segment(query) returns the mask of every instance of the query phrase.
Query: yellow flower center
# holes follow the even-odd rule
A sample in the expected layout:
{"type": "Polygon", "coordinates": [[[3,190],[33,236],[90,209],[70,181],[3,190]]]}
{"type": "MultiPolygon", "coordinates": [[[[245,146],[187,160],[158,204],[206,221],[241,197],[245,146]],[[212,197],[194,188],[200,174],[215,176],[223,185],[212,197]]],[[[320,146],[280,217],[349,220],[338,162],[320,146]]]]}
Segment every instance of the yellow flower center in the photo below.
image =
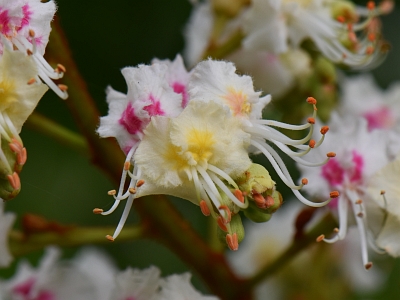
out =
{"type": "Polygon", "coordinates": [[[232,87],[228,87],[228,94],[224,96],[223,97],[228,105],[235,116],[237,115],[241,116],[244,115],[248,115],[251,111],[251,105],[252,104],[248,103],[248,99],[247,95],[242,92],[244,91],[239,90],[239,91],[232,87]]]}
{"type": "Polygon", "coordinates": [[[0,82],[0,111],[4,111],[12,104],[18,101],[18,95],[17,95],[14,81],[8,80],[4,80],[0,82]]]}
{"type": "Polygon", "coordinates": [[[198,163],[202,161],[206,162],[210,159],[213,154],[213,147],[216,141],[215,141],[213,132],[206,129],[204,130],[193,128],[187,133],[186,137],[188,145],[188,151],[191,155],[194,160],[198,163]]]}

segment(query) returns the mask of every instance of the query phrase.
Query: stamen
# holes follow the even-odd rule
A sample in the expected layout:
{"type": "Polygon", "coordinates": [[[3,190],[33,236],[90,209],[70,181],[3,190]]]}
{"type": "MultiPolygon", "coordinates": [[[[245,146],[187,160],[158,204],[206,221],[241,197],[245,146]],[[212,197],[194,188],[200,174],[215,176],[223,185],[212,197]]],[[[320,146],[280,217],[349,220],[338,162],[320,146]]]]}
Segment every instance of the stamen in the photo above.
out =
{"type": "Polygon", "coordinates": [[[329,131],[329,126],[323,126],[320,131],[321,134],[324,135],[329,131]]]}
{"type": "Polygon", "coordinates": [[[145,182],[145,181],[141,179],[142,180],[140,180],[136,183],[136,187],[141,187],[145,182]]]}
{"type": "Polygon", "coordinates": [[[124,169],[123,167],[124,171],[128,171],[129,170],[131,165],[129,161],[126,161],[124,164],[124,169]]]}
{"type": "Polygon", "coordinates": [[[30,85],[34,84],[36,81],[36,79],[34,78],[30,78],[32,79],[28,80],[27,84],[30,85]]]}
{"type": "Polygon", "coordinates": [[[360,199],[358,199],[355,203],[359,205],[363,203],[364,202],[360,199]]]}
{"type": "Polygon", "coordinates": [[[308,183],[308,179],[307,178],[303,178],[301,181],[303,185],[307,185],[308,183]]]}
{"type": "Polygon", "coordinates": [[[325,155],[329,158],[332,158],[336,156],[336,153],[334,152],[329,152],[325,155]]]}
{"type": "Polygon", "coordinates": [[[20,151],[22,152],[17,153],[16,156],[17,161],[18,165],[22,166],[26,163],[27,159],[27,151],[25,147],[20,151]]]}
{"type": "Polygon", "coordinates": [[[252,196],[255,202],[256,206],[262,209],[266,209],[265,200],[263,196],[261,194],[257,193],[253,193],[252,196]]]}
{"type": "Polygon", "coordinates": [[[333,191],[331,192],[330,193],[330,198],[338,198],[340,194],[339,193],[338,191],[333,191]]]}
{"type": "Polygon", "coordinates": [[[20,179],[17,173],[15,172],[11,175],[7,175],[7,178],[10,183],[10,184],[15,190],[19,190],[21,188],[21,184],[20,179]]]}
{"type": "Polygon", "coordinates": [[[132,194],[128,199],[124,209],[123,213],[115,231],[113,235],[113,239],[117,238],[123,228],[129,214],[134,199],[132,194]]]}
{"type": "Polygon", "coordinates": [[[365,264],[365,269],[368,270],[372,268],[373,264],[372,262],[367,262],[369,263],[365,264]]]}
{"type": "Polygon", "coordinates": [[[315,124],[315,119],[311,117],[310,117],[308,118],[307,119],[307,123],[311,124],[315,124]]]}
{"type": "Polygon", "coordinates": [[[316,239],[317,242],[320,242],[324,240],[325,239],[325,235],[321,234],[323,235],[318,236],[316,239]]]}
{"type": "Polygon", "coordinates": [[[238,189],[237,188],[234,192],[234,195],[240,202],[244,203],[245,200],[242,192],[238,189]]]}
{"type": "Polygon", "coordinates": [[[36,37],[35,36],[35,31],[33,29],[29,29],[29,36],[32,38],[36,37]]]}
{"type": "Polygon", "coordinates": [[[114,238],[112,236],[108,235],[106,235],[106,239],[110,241],[110,242],[114,242],[114,238]]]}
{"type": "Polygon", "coordinates": [[[99,214],[103,213],[103,209],[98,208],[94,208],[96,209],[93,209],[93,213],[95,214],[99,214]]]}
{"type": "Polygon", "coordinates": [[[336,20],[341,23],[344,23],[345,21],[345,20],[344,16],[338,15],[340,16],[337,16],[336,20]]]}
{"type": "Polygon", "coordinates": [[[223,205],[219,207],[219,210],[224,210],[226,213],[227,217],[225,220],[225,218],[223,219],[225,224],[230,223],[231,219],[231,212],[229,208],[225,205],[223,205]]]}
{"type": "Polygon", "coordinates": [[[227,234],[226,237],[226,241],[229,248],[233,251],[239,250],[238,249],[238,241],[237,234],[235,233],[232,234],[234,235],[227,234]]]}
{"type": "Polygon", "coordinates": [[[135,194],[136,193],[136,189],[134,188],[129,188],[128,190],[130,194],[135,194]]]}
{"type": "Polygon", "coordinates": [[[336,233],[339,233],[339,228],[334,228],[334,230],[332,230],[336,233]]]}
{"type": "Polygon", "coordinates": [[[64,73],[66,72],[66,68],[61,64],[57,64],[57,69],[58,73],[60,70],[63,74],[64,73]]]}
{"type": "Polygon", "coordinates": [[[264,198],[265,200],[265,204],[267,209],[268,208],[272,207],[275,203],[275,202],[272,196],[268,195],[264,198]]]}
{"type": "Polygon", "coordinates": [[[217,222],[217,223],[221,230],[224,230],[222,231],[228,232],[228,230],[224,221],[223,217],[220,215],[219,217],[218,215],[217,222]]]}
{"type": "Polygon", "coordinates": [[[59,89],[64,92],[68,90],[68,86],[67,86],[63,84],[58,84],[59,89]]]}
{"type": "Polygon", "coordinates": [[[309,147],[312,148],[314,148],[316,143],[315,140],[311,139],[309,143],[309,147]]]}
{"type": "Polygon", "coordinates": [[[111,196],[116,195],[116,190],[111,190],[106,193],[111,196]]]}
{"type": "Polygon", "coordinates": [[[206,216],[209,216],[210,214],[210,209],[209,209],[205,200],[201,200],[199,205],[202,213],[206,216]]]}
{"type": "Polygon", "coordinates": [[[371,11],[375,9],[375,2],[374,1],[369,1],[367,4],[368,11],[369,9],[371,11]]]}
{"type": "Polygon", "coordinates": [[[306,100],[309,104],[316,105],[317,104],[317,100],[316,99],[312,97],[308,97],[306,100]]]}

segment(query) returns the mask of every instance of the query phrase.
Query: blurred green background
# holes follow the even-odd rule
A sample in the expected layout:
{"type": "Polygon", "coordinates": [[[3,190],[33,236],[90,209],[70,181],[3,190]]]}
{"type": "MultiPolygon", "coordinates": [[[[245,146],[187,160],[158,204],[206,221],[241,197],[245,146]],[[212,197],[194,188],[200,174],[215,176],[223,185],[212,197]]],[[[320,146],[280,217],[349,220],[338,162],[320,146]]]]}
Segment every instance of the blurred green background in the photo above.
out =
{"type": "MultiPolygon", "coordinates": [[[[113,0],[84,1],[72,0],[59,0],[57,14],[69,40],[73,55],[102,114],[106,114],[105,90],[108,84],[122,92],[126,92],[126,84],[119,70],[126,66],[135,66],[140,63],[149,63],[153,57],[173,59],[184,47],[182,32],[190,14],[191,6],[188,0],[149,0],[143,1],[113,0]]],[[[122,212],[122,206],[114,214],[104,217],[92,214],[93,207],[109,207],[113,199],[107,195],[107,190],[115,188],[99,169],[93,166],[84,158],[44,136],[24,127],[22,137],[28,152],[28,161],[21,174],[22,188],[20,196],[6,204],[6,210],[15,212],[20,216],[27,212],[39,214],[51,220],[56,220],[62,223],[82,225],[116,225],[122,212]]],[[[183,273],[189,268],[175,255],[163,246],[147,239],[128,243],[112,243],[102,246],[113,258],[121,269],[131,266],[144,268],[150,265],[155,265],[161,268],[164,276],[173,273],[183,273]]],[[[373,72],[378,82],[382,87],[386,87],[392,82],[400,79],[400,37],[398,30],[400,23],[400,10],[382,18],[384,36],[393,45],[386,61],[373,72]]],[[[64,102],[57,98],[50,90],[41,101],[38,107],[38,111],[72,129],[77,130],[64,102]]],[[[176,205],[200,232],[205,235],[207,229],[206,220],[198,208],[183,200],[173,200],[176,205]]],[[[397,261],[392,278],[382,293],[368,299],[396,299],[395,295],[400,295],[400,266],[397,261]]],[[[15,262],[10,270],[0,270],[0,276],[9,276],[15,267],[15,262]]],[[[65,257],[71,257],[78,248],[64,250],[65,257]]],[[[35,262],[41,256],[40,252],[29,255],[29,259],[35,262]]],[[[127,223],[134,223],[136,216],[132,210],[127,223]]],[[[203,289],[200,280],[193,273],[196,286],[203,289]]],[[[363,4],[367,1],[357,1],[363,4]]]]}

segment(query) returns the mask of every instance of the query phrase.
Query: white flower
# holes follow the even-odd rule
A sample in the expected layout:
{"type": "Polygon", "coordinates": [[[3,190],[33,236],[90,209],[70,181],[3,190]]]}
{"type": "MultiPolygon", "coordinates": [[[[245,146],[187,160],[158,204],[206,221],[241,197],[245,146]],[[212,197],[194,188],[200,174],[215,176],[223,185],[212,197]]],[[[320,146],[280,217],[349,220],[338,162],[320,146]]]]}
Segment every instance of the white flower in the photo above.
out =
{"type": "Polygon", "coordinates": [[[328,153],[327,158],[318,163],[310,163],[300,158],[312,149],[317,147],[321,144],[328,129],[326,126],[321,129],[322,138],[316,142],[311,139],[315,122],[316,110],[316,100],[310,97],[306,100],[314,107],[314,112],[313,117],[308,119],[308,123],[301,125],[292,125],[270,120],[261,120],[263,108],[271,101],[271,96],[267,95],[261,98],[261,92],[254,92],[253,83],[251,77],[245,75],[239,76],[236,72],[235,66],[231,62],[207,60],[199,63],[192,72],[192,76],[189,83],[189,94],[192,102],[216,102],[228,108],[233,116],[241,121],[243,130],[251,135],[251,153],[258,153],[262,152],[270,162],[282,180],[293,192],[299,200],[308,205],[317,207],[322,206],[328,203],[331,199],[318,203],[314,203],[304,198],[298,191],[308,182],[304,179],[300,185],[295,185],[283,161],[278,154],[267,142],[274,144],[283,152],[291,157],[295,161],[308,166],[319,166],[325,164],[334,153],[328,153]],[[293,130],[303,130],[310,129],[309,133],[303,139],[297,140],[292,140],[272,127],[283,128],[293,130]],[[300,152],[294,152],[287,146],[291,146],[304,151],[300,152]],[[310,145],[303,145],[308,142],[310,145]]]}
{"type": "Polygon", "coordinates": [[[384,216],[384,220],[383,227],[380,231],[376,239],[376,244],[392,256],[396,257],[400,256],[400,193],[398,180],[400,175],[400,154],[396,159],[385,166],[370,178],[368,186],[368,193],[373,201],[374,200],[383,212],[384,216]]]}
{"type": "MultiPolygon", "coordinates": [[[[336,151],[337,156],[326,164],[316,170],[299,165],[303,175],[307,177],[314,184],[306,185],[305,190],[315,197],[321,197],[332,188],[337,189],[341,195],[330,204],[331,209],[337,210],[339,222],[339,227],[332,238],[327,238],[321,237],[325,242],[332,243],[345,238],[347,229],[349,222],[355,221],[357,225],[361,239],[362,257],[363,263],[368,270],[373,264],[368,261],[367,244],[367,233],[369,227],[373,227],[374,219],[368,220],[366,208],[371,202],[370,196],[366,192],[368,182],[373,174],[389,162],[389,157],[387,149],[388,143],[387,137],[383,132],[376,130],[368,133],[366,121],[362,119],[352,122],[339,119],[337,115],[333,114],[331,123],[332,131],[329,136],[321,147],[322,151],[325,147],[329,147],[336,151]],[[352,209],[354,218],[349,217],[349,206],[352,209]]],[[[322,152],[318,155],[322,156],[322,152]]]]}
{"type": "Polygon", "coordinates": [[[160,270],[156,267],[152,266],[148,268],[143,270],[133,269],[128,267],[125,271],[119,272],[115,278],[116,287],[112,299],[117,300],[133,299],[138,300],[155,300],[159,292],[160,270]]]}
{"type": "Polygon", "coordinates": [[[156,300],[184,300],[188,299],[193,300],[218,300],[219,298],[212,296],[204,296],[196,290],[193,287],[190,282],[191,274],[189,273],[185,273],[181,275],[172,275],[164,279],[161,279],[160,283],[161,289],[159,296],[156,300]]]}
{"type": "Polygon", "coordinates": [[[14,223],[16,218],[15,214],[10,212],[4,213],[4,204],[0,202],[0,268],[3,267],[8,267],[10,263],[11,263],[13,259],[8,249],[8,238],[9,232],[14,223]]]}
{"type": "Polygon", "coordinates": [[[34,109],[43,95],[47,91],[48,87],[40,82],[29,81],[37,76],[37,68],[32,57],[28,56],[24,53],[18,51],[14,51],[4,48],[3,54],[0,58],[0,133],[2,141],[9,144],[9,148],[2,147],[0,151],[0,169],[1,177],[9,181],[13,191],[6,191],[6,188],[2,188],[1,197],[5,200],[11,199],[18,194],[20,187],[20,182],[18,174],[21,170],[26,160],[26,150],[19,135],[23,124],[34,109]]]}
{"type": "Polygon", "coordinates": [[[352,67],[363,67],[379,63],[384,56],[379,29],[374,18],[378,15],[390,11],[391,5],[386,2],[377,8],[371,3],[366,10],[355,6],[350,1],[290,0],[254,0],[246,14],[243,28],[246,35],[242,46],[247,49],[262,50],[278,54],[288,51],[289,47],[299,47],[301,43],[307,39],[311,39],[319,50],[329,59],[336,63],[342,63],[352,67]]]}
{"type": "Polygon", "coordinates": [[[365,74],[354,77],[344,77],[341,81],[342,94],[341,99],[341,104],[338,111],[346,118],[362,117],[366,119],[368,123],[368,130],[381,129],[385,130],[385,134],[391,139],[389,149],[393,159],[400,150],[400,82],[393,83],[386,91],[382,91],[375,82],[372,75],[365,74]]]}
{"type": "Polygon", "coordinates": [[[0,49],[2,53],[6,47],[14,46],[22,52],[30,54],[37,65],[38,73],[34,78],[38,76],[53,90],[54,90],[61,99],[66,99],[68,96],[64,85],[57,86],[51,79],[58,79],[62,77],[65,69],[62,65],[58,65],[56,69],[52,68],[43,57],[51,29],[50,25],[56,10],[56,6],[53,1],[43,2],[39,0],[20,0],[14,1],[2,0],[0,3],[0,9],[2,17],[0,33],[2,38],[0,40],[0,49]]]}

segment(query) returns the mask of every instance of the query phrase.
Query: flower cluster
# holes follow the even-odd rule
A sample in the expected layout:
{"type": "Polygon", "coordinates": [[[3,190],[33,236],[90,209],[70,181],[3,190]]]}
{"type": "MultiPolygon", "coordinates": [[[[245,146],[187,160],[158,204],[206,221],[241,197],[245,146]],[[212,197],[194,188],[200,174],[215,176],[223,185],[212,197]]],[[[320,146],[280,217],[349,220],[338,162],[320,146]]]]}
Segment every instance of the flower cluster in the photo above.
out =
{"type": "Polygon", "coordinates": [[[95,249],[89,248],[82,250],[72,261],[60,261],[61,251],[56,248],[48,248],[45,253],[37,268],[32,267],[28,262],[22,261],[18,266],[16,274],[11,278],[7,280],[0,279],[0,299],[14,299],[59,300],[76,299],[121,300],[126,299],[149,300],[172,300],[183,299],[206,300],[216,300],[219,298],[212,296],[204,296],[195,289],[190,282],[191,275],[188,273],[171,275],[165,278],[160,277],[160,270],[153,266],[143,270],[128,268],[124,271],[118,271],[109,257],[95,249]]]}
{"type": "Polygon", "coordinates": [[[128,85],[127,96],[108,88],[109,115],[102,118],[97,132],[103,137],[115,137],[127,155],[119,190],[109,192],[116,200],[111,210],[94,209],[95,213],[107,215],[114,211],[121,201],[128,199],[120,222],[113,236],[107,236],[113,241],[122,229],[134,199],[142,196],[154,194],[168,194],[186,199],[200,206],[202,214],[215,218],[230,249],[236,250],[245,233],[238,212],[242,209],[250,219],[260,222],[267,221],[282,201],[268,172],[264,167],[252,164],[248,154],[262,153],[269,160],[281,179],[303,203],[317,207],[327,204],[330,200],[327,193],[328,200],[315,203],[304,198],[298,191],[308,182],[304,177],[300,185],[295,184],[281,158],[268,142],[276,146],[294,160],[309,166],[320,166],[335,155],[329,152],[326,158],[315,164],[304,161],[301,157],[322,143],[328,127],[321,128],[321,137],[317,142],[311,139],[315,122],[316,100],[312,98],[306,99],[314,108],[314,114],[306,124],[296,126],[269,120],[262,120],[262,110],[272,97],[254,91],[251,77],[238,75],[234,65],[230,62],[207,60],[198,64],[191,72],[187,72],[179,56],[173,61],[156,61],[150,66],[140,65],[134,68],[126,68],[122,70],[128,85]],[[305,138],[298,140],[292,140],[272,127],[296,130],[311,129],[305,138]],[[293,152],[288,146],[301,149],[302,153],[293,152]],[[124,189],[128,177],[129,187],[124,189]]]}

